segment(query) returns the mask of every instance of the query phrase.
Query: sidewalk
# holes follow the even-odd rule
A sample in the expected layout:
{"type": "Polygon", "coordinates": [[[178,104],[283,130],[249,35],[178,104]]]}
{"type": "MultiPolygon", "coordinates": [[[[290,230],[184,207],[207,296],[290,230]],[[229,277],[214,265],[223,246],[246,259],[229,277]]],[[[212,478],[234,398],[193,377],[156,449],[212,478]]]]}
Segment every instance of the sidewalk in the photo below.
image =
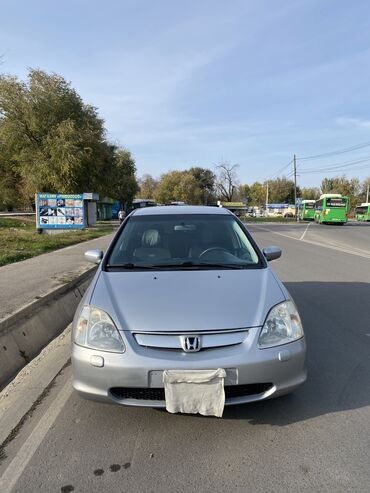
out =
{"type": "Polygon", "coordinates": [[[89,249],[97,249],[106,250],[114,234],[111,234],[106,236],[71,246],[52,252],[28,259],[23,261],[0,267],[0,320],[10,315],[24,306],[44,295],[54,289],[74,279],[94,266],[84,259],[84,252],[89,249]]]}

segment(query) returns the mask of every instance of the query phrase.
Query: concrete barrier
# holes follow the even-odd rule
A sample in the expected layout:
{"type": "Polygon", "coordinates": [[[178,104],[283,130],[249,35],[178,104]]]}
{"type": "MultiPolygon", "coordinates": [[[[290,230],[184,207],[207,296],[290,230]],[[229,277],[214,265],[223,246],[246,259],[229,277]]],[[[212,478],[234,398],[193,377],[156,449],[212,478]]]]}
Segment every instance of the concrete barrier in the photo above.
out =
{"type": "Polygon", "coordinates": [[[74,313],[96,270],[96,266],[74,280],[60,287],[28,305],[0,322],[0,389],[4,387],[13,377],[53,339],[60,334],[73,319],[74,313]]]}

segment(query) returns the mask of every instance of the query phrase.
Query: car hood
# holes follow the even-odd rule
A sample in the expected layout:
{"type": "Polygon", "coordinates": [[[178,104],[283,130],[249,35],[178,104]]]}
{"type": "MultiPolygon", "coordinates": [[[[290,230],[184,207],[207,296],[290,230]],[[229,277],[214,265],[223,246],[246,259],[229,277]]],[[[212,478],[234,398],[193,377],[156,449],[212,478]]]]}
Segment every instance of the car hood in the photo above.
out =
{"type": "Polygon", "coordinates": [[[282,289],[269,268],[248,270],[217,270],[140,272],[101,272],[90,300],[91,304],[104,310],[109,313],[120,330],[141,331],[164,331],[169,332],[200,331],[253,327],[262,326],[270,308],[285,299],[282,289]]]}

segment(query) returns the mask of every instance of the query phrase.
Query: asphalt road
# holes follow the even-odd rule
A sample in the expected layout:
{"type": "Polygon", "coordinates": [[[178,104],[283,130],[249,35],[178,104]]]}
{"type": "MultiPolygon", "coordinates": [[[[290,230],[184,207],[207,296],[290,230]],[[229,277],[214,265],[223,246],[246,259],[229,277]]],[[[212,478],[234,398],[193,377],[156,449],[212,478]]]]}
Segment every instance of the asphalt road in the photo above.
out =
{"type": "Polygon", "coordinates": [[[169,414],[160,410],[116,407],[82,400],[69,390],[70,367],[65,368],[47,394],[21,426],[16,435],[0,453],[0,477],[7,478],[6,492],[194,492],[223,492],[227,490],[245,492],[370,492],[370,332],[369,314],[370,284],[370,225],[336,227],[311,225],[302,237],[307,225],[264,225],[249,226],[260,246],[277,245],[284,249],[283,257],[274,263],[274,267],[297,302],[303,319],[307,338],[309,379],[306,384],[293,394],[279,399],[225,409],[223,419],[169,414]]]}

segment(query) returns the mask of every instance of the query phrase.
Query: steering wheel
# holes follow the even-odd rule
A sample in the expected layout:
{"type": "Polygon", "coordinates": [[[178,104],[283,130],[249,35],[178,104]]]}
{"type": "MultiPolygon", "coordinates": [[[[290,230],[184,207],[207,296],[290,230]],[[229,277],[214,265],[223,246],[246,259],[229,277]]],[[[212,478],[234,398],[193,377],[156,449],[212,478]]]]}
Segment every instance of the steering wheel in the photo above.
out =
{"type": "Polygon", "coordinates": [[[207,249],[200,253],[199,258],[200,259],[205,255],[210,252],[215,251],[220,251],[228,253],[230,253],[226,248],[220,247],[211,247],[207,249]]]}

